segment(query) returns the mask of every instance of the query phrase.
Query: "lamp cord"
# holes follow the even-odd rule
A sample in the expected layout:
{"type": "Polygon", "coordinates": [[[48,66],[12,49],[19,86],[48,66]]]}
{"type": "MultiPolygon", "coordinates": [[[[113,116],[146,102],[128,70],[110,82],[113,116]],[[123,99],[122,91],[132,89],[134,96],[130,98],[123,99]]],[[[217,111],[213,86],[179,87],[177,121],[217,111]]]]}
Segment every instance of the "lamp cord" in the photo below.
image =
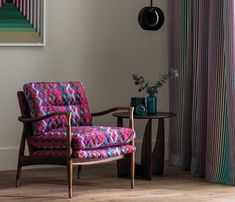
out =
{"type": "Polygon", "coordinates": [[[153,7],[153,0],[150,0],[150,6],[153,7]]]}

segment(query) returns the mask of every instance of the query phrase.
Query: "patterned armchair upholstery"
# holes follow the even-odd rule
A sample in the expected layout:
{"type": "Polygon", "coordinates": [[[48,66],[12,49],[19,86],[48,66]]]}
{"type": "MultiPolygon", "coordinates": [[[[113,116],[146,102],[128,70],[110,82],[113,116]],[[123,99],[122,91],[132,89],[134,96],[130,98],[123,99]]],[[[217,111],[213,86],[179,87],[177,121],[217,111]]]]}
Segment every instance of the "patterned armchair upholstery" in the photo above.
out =
{"type": "Polygon", "coordinates": [[[69,197],[72,198],[72,166],[76,165],[80,166],[123,159],[125,155],[130,155],[131,159],[131,187],[134,188],[134,160],[135,150],[134,141],[135,135],[133,119],[133,108],[129,107],[122,107],[114,108],[98,113],[91,114],[85,92],[80,82],[35,82],[24,85],[23,90],[17,93],[21,112],[19,119],[24,125],[20,148],[17,173],[16,186],[19,186],[21,167],[29,165],[46,164],[65,165],[68,169],[68,179],[69,197]],[[106,114],[117,110],[127,110],[130,114],[129,128],[124,128],[105,126],[92,126],[92,117],[106,114]],[[29,156],[24,155],[25,143],[27,140],[29,151],[29,156]]]}

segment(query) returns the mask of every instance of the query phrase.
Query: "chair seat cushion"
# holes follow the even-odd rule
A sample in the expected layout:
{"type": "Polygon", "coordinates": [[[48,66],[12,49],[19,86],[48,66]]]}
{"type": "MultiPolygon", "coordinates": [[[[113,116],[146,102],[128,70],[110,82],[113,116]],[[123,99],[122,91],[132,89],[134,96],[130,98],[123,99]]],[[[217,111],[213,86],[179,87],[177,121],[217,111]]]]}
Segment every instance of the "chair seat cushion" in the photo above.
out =
{"type": "MultiPolygon", "coordinates": [[[[128,143],[135,138],[135,131],[131,129],[127,128],[112,127],[96,126],[77,126],[72,128],[72,148],[74,149],[85,150],[101,148],[108,147],[124,145],[128,143]]],[[[45,134],[31,136],[29,143],[35,148],[42,149],[62,149],[66,148],[66,127],[62,128],[53,129],[44,133],[45,134]]]]}
{"type": "MultiPolygon", "coordinates": [[[[111,157],[114,157],[131,153],[133,153],[136,149],[134,146],[130,145],[122,145],[124,146],[112,147],[104,148],[100,149],[86,150],[73,150],[72,156],[73,158],[82,159],[103,159],[111,157]]],[[[66,150],[37,150],[32,153],[33,156],[66,156],[66,150]]]]}

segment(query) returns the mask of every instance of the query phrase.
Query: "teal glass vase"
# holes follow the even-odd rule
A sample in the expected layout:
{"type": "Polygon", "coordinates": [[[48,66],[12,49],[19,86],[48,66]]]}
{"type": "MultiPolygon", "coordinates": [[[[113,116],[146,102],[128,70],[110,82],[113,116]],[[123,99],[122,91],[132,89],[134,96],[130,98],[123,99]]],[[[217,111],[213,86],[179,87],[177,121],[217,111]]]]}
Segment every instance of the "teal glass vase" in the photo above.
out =
{"type": "Polygon", "coordinates": [[[151,115],[152,114],[156,114],[157,112],[157,99],[155,95],[153,94],[155,93],[149,93],[148,97],[147,98],[147,113],[151,115]]]}

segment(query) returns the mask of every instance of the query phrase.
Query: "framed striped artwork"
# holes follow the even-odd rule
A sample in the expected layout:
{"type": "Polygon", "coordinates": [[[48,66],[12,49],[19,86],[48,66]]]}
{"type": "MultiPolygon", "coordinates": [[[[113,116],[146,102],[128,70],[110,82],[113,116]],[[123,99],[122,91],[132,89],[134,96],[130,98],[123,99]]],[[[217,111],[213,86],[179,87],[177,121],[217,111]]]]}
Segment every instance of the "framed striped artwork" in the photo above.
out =
{"type": "Polygon", "coordinates": [[[0,0],[0,46],[44,46],[45,44],[45,0],[0,0]]]}

